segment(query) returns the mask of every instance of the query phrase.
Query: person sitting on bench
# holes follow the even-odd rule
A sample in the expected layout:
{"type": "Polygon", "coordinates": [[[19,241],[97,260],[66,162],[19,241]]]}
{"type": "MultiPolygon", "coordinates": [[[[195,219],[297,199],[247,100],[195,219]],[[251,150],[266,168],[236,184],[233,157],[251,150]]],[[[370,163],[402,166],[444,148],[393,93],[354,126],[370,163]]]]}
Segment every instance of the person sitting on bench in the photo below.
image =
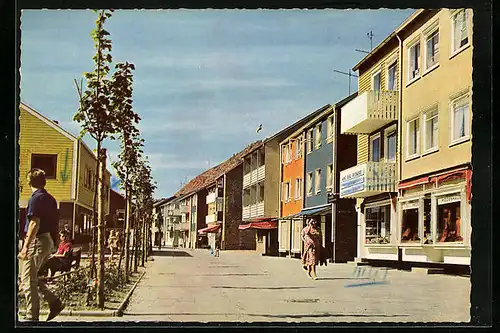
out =
{"type": "Polygon", "coordinates": [[[50,268],[51,276],[54,276],[55,272],[69,270],[68,268],[71,266],[71,242],[68,234],[64,230],[59,233],[61,242],[60,243],[57,252],[49,257],[49,258],[41,271],[44,276],[45,276],[50,268]]]}

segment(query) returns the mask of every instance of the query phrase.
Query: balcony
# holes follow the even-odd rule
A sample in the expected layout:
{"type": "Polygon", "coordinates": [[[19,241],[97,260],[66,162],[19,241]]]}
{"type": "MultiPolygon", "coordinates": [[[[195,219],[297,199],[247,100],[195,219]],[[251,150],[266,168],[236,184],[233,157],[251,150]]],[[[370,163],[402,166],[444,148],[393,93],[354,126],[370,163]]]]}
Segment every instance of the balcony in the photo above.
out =
{"type": "Polygon", "coordinates": [[[365,162],[340,172],[340,198],[361,198],[388,192],[396,192],[396,163],[376,162],[365,162]]]}
{"type": "Polygon", "coordinates": [[[190,211],[190,207],[187,205],[184,205],[180,206],[180,212],[183,213],[189,213],[190,211]]]}
{"type": "Polygon", "coordinates": [[[246,206],[243,207],[242,216],[243,220],[262,216],[264,215],[264,203],[263,201],[259,203],[246,206]]]}
{"type": "Polygon", "coordinates": [[[398,91],[366,91],[356,97],[342,108],[341,123],[341,134],[369,134],[386,125],[398,119],[399,104],[398,101],[398,91]]]}
{"type": "Polygon", "coordinates": [[[174,224],[174,230],[179,231],[189,230],[189,223],[185,222],[182,223],[174,224]]]}
{"type": "Polygon", "coordinates": [[[174,208],[172,209],[168,209],[167,211],[167,215],[170,216],[177,216],[181,215],[181,211],[180,208],[174,208]]]}
{"type": "Polygon", "coordinates": [[[217,197],[217,193],[215,192],[211,192],[213,193],[209,193],[206,197],[206,203],[208,204],[213,203],[215,202],[217,197]]]}
{"type": "Polygon", "coordinates": [[[217,216],[217,214],[210,214],[205,217],[205,220],[207,224],[212,223],[214,223],[218,221],[217,216]]]}
{"type": "Polygon", "coordinates": [[[259,167],[244,175],[243,180],[243,187],[245,188],[252,185],[264,180],[265,176],[265,165],[263,165],[259,167]]]}

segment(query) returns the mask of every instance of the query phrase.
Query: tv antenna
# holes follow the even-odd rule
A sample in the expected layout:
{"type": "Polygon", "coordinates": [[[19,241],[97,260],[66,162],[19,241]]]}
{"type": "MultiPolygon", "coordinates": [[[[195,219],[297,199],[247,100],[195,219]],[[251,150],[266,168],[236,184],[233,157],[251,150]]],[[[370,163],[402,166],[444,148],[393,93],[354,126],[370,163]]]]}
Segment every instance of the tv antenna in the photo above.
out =
{"type": "Polygon", "coordinates": [[[349,94],[350,96],[351,84],[351,76],[355,77],[357,78],[358,76],[352,73],[351,72],[350,68],[348,73],[342,71],[334,70],[333,71],[337,73],[349,76],[349,94]]]}
{"type": "Polygon", "coordinates": [[[370,51],[363,50],[359,49],[355,49],[355,51],[364,53],[369,54],[373,49],[373,36],[374,36],[372,31],[370,31],[366,34],[370,41],[370,51]]]}

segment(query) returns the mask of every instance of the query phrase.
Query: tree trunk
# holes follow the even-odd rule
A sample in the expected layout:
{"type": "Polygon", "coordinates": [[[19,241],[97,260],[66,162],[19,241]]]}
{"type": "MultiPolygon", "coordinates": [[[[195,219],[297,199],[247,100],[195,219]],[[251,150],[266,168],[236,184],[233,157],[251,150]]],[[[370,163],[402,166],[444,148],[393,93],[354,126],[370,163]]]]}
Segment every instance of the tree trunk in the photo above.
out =
{"type": "Polygon", "coordinates": [[[125,234],[124,232],[125,238],[124,242],[125,250],[125,280],[128,284],[129,280],[129,275],[130,267],[129,263],[130,249],[130,221],[131,201],[130,192],[127,186],[126,188],[126,193],[125,226],[125,234]]]}
{"type": "Polygon", "coordinates": [[[143,218],[142,221],[142,250],[141,267],[144,267],[146,254],[147,248],[147,236],[145,218],[143,218]]]}
{"type": "Polygon", "coordinates": [[[99,174],[98,202],[98,261],[99,265],[98,276],[98,304],[99,308],[104,309],[104,290],[105,254],[105,232],[104,209],[104,178],[106,167],[106,149],[102,149],[99,155],[101,159],[99,174]]]}
{"type": "MultiPolygon", "coordinates": [[[[96,241],[95,243],[96,235],[96,223],[97,217],[96,210],[96,206],[98,195],[98,178],[99,177],[94,177],[93,198],[93,206],[91,222],[91,233],[92,237],[91,244],[91,253],[89,275],[89,280],[93,281],[95,275],[94,274],[96,269],[95,260],[95,249],[96,241]]],[[[92,291],[93,287],[89,285],[87,296],[87,305],[89,305],[92,298],[92,291]]],[[[100,166],[100,161],[97,157],[96,166],[96,176],[99,174],[100,166]]],[[[99,152],[101,148],[101,143],[99,140],[97,143],[97,151],[99,152]]]]}
{"type": "Polygon", "coordinates": [[[136,217],[137,217],[134,231],[134,244],[135,242],[134,251],[134,272],[137,273],[138,258],[138,254],[140,243],[139,245],[140,241],[139,235],[140,227],[137,214],[136,217]]]}

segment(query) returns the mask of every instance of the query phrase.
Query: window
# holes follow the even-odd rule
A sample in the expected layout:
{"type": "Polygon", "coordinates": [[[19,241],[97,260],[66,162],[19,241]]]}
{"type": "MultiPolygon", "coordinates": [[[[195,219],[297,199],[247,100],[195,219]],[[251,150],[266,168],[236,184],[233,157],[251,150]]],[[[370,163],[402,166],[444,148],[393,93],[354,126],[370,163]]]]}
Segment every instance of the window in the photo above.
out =
{"type": "MultiPolygon", "coordinates": [[[[461,229],[461,214],[460,210],[461,206],[460,201],[448,203],[444,196],[444,198],[438,198],[437,235],[436,241],[440,243],[445,242],[462,242],[463,240],[461,229]]],[[[456,199],[459,200],[460,196],[456,199]]]]}
{"type": "Polygon", "coordinates": [[[333,141],[334,133],[334,117],[333,115],[327,118],[327,142],[331,142],[333,141]]]}
{"type": "MultiPolygon", "coordinates": [[[[250,205],[250,188],[245,188],[243,192],[243,206],[245,207],[250,205]]],[[[209,214],[211,213],[210,210],[211,207],[213,207],[213,205],[209,205],[209,214]]],[[[213,210],[215,210],[214,208],[213,210]]]]}
{"type": "Polygon", "coordinates": [[[250,158],[249,156],[244,158],[244,174],[247,174],[251,172],[250,158]]]}
{"type": "Polygon", "coordinates": [[[419,119],[417,118],[407,123],[407,157],[413,157],[419,154],[419,119]]]}
{"type": "Polygon", "coordinates": [[[53,154],[31,154],[31,168],[37,168],[42,169],[45,173],[47,179],[56,179],[57,167],[57,155],[53,154]]]}
{"type": "Polygon", "coordinates": [[[302,190],[302,184],[303,180],[300,178],[296,178],[295,185],[295,199],[299,199],[301,198],[302,190]]]}
{"type": "Polygon", "coordinates": [[[460,142],[465,140],[469,138],[469,108],[468,95],[452,102],[452,116],[451,114],[452,122],[452,143],[460,142]]]}
{"type": "Polygon", "coordinates": [[[303,144],[303,140],[302,137],[298,137],[296,141],[296,159],[298,159],[302,157],[303,144]]]}
{"type": "Polygon", "coordinates": [[[396,130],[391,130],[393,131],[387,131],[386,136],[386,141],[385,152],[386,160],[389,162],[394,162],[396,159],[396,153],[397,135],[396,130]]]}
{"type": "Polygon", "coordinates": [[[426,69],[428,69],[432,67],[438,63],[439,61],[439,31],[433,31],[435,32],[431,33],[429,37],[427,37],[426,44],[426,69]]]}
{"type": "Polygon", "coordinates": [[[380,133],[370,137],[370,153],[371,161],[375,162],[379,162],[380,160],[381,155],[380,138],[380,133]]]}
{"type": "Polygon", "coordinates": [[[258,157],[257,152],[255,152],[251,154],[251,170],[253,170],[257,169],[258,161],[258,157]]]}
{"type": "Polygon", "coordinates": [[[371,207],[365,209],[365,244],[386,244],[390,243],[390,215],[391,205],[383,205],[385,206],[371,207]]]}
{"type": "Polygon", "coordinates": [[[260,149],[258,153],[259,159],[259,167],[265,165],[265,151],[264,149],[260,149]]]}
{"type": "Polygon", "coordinates": [[[322,125],[321,123],[316,126],[315,141],[315,148],[318,149],[321,147],[322,139],[322,125]]]}
{"type": "Polygon", "coordinates": [[[387,72],[387,90],[391,91],[396,90],[397,90],[397,83],[396,79],[397,63],[395,62],[390,65],[389,66],[387,72]]]}
{"type": "Polygon", "coordinates": [[[313,193],[313,189],[312,185],[313,179],[313,173],[311,172],[310,171],[307,175],[306,184],[307,192],[307,196],[311,196],[313,193]]]}
{"type": "Polygon", "coordinates": [[[419,77],[420,73],[420,42],[417,42],[417,43],[410,47],[409,50],[409,75],[408,80],[411,81],[419,77]]]}
{"type": "Polygon", "coordinates": [[[419,234],[418,211],[418,207],[411,206],[405,207],[403,205],[402,216],[401,243],[410,242],[419,242],[420,240],[419,234]]]}
{"type": "Polygon", "coordinates": [[[258,184],[258,201],[256,202],[260,203],[264,201],[265,200],[264,193],[264,182],[262,182],[258,184]]]}
{"type": "Polygon", "coordinates": [[[307,131],[306,141],[307,143],[307,153],[308,153],[312,152],[313,148],[313,130],[311,129],[307,131]]]}
{"type": "Polygon", "coordinates": [[[315,176],[315,194],[319,194],[321,191],[321,169],[316,169],[315,176]]]}
{"type": "Polygon", "coordinates": [[[469,36],[468,38],[469,32],[468,15],[466,11],[463,9],[453,13],[452,18],[452,53],[455,53],[469,44],[469,36]]]}
{"type": "Polygon", "coordinates": [[[283,164],[286,164],[290,162],[291,160],[291,144],[289,143],[285,143],[287,144],[283,144],[282,148],[283,152],[282,151],[283,157],[283,164]]]}
{"type": "Polygon", "coordinates": [[[423,201],[424,207],[424,231],[423,229],[424,244],[434,243],[433,242],[432,236],[431,219],[431,201],[430,197],[426,197],[423,201]]]}
{"type": "Polygon", "coordinates": [[[333,164],[329,164],[327,167],[327,185],[326,183],[327,188],[332,187],[333,187],[333,164]]]}
{"type": "Polygon", "coordinates": [[[430,151],[434,150],[438,148],[438,109],[433,110],[428,112],[424,114],[424,129],[425,133],[424,146],[425,151],[430,151]]]}
{"type": "Polygon", "coordinates": [[[290,184],[289,182],[285,182],[284,184],[283,182],[283,201],[288,202],[290,199],[290,184]]]}
{"type": "Polygon", "coordinates": [[[381,73],[380,71],[376,73],[372,76],[372,90],[377,92],[381,91],[381,73]]]}

